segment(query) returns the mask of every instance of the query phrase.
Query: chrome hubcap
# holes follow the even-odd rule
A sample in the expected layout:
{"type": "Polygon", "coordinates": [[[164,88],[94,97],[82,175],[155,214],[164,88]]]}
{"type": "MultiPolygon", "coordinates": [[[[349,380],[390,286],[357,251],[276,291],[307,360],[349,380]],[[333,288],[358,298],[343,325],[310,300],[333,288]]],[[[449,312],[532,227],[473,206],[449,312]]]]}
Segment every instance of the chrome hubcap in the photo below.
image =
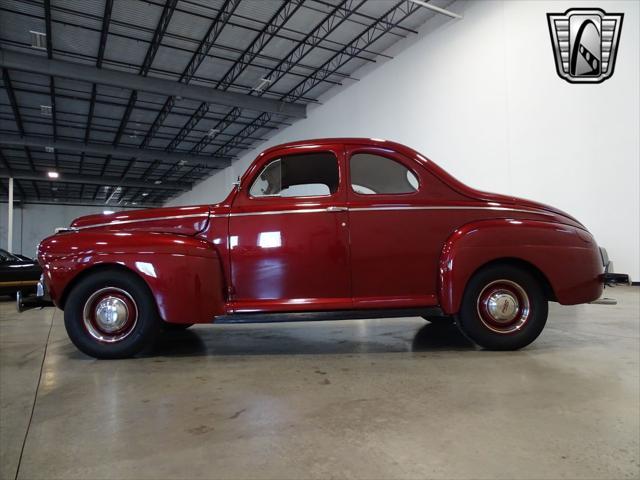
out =
{"type": "Polygon", "coordinates": [[[119,330],[126,324],[128,317],[128,310],[125,302],[116,297],[110,296],[98,302],[95,308],[95,315],[96,321],[100,328],[107,332],[113,332],[119,330]]]}
{"type": "Polygon", "coordinates": [[[519,308],[518,299],[507,291],[500,291],[502,292],[497,292],[490,295],[487,301],[487,311],[495,321],[503,323],[512,321],[518,313],[519,308]]]}
{"type": "Polygon", "coordinates": [[[86,300],[83,310],[83,323],[86,330],[94,339],[104,343],[114,343],[122,340],[132,333],[137,323],[138,311],[137,306],[132,296],[126,291],[116,287],[106,287],[95,292],[86,300]]]}
{"type": "Polygon", "coordinates": [[[519,331],[527,322],[530,317],[531,310],[529,298],[525,290],[518,284],[510,280],[503,279],[494,281],[485,286],[478,296],[477,305],[478,317],[485,327],[496,333],[503,334],[510,334],[519,331]]]}

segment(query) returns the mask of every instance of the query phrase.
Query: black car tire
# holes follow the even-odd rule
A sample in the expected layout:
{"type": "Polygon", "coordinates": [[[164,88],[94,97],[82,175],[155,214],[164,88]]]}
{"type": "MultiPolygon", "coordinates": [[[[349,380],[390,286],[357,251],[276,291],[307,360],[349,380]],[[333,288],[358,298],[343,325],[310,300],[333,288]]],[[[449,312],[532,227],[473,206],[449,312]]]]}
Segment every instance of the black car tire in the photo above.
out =
{"type": "Polygon", "coordinates": [[[189,323],[173,323],[163,322],[162,327],[163,330],[167,332],[178,332],[183,331],[189,328],[195,324],[189,323]]]}
{"type": "Polygon", "coordinates": [[[143,280],[134,274],[113,269],[97,272],[78,283],[70,293],[64,308],[64,321],[67,332],[74,345],[85,354],[101,359],[114,359],[131,357],[142,351],[146,347],[152,345],[161,327],[161,322],[154,299],[148,287],[143,280]],[[121,331],[107,332],[100,329],[96,319],[100,301],[104,302],[114,298],[125,306],[125,312],[135,312],[135,316],[126,314],[128,322],[121,331]],[[103,335],[103,340],[96,338],[103,335]]]}
{"type": "Polygon", "coordinates": [[[548,303],[540,284],[536,278],[527,271],[512,265],[502,265],[498,264],[487,267],[475,273],[466,286],[456,323],[462,332],[471,340],[482,347],[492,350],[516,350],[527,346],[539,336],[545,326],[548,314],[548,303]],[[516,309],[515,305],[519,306],[513,320],[496,319],[494,315],[509,314],[516,309]]]}
{"type": "Polygon", "coordinates": [[[435,325],[451,325],[455,323],[455,318],[452,316],[423,316],[424,319],[435,325]]]}

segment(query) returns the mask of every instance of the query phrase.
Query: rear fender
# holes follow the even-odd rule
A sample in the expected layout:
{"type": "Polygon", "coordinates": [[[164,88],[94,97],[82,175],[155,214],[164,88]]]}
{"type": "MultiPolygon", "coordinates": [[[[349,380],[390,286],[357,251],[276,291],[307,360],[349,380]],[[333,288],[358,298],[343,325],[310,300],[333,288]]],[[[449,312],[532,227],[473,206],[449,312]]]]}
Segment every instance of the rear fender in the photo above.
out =
{"type": "Polygon", "coordinates": [[[530,264],[544,276],[553,292],[553,296],[560,304],[577,304],[592,301],[600,297],[603,287],[600,278],[603,267],[597,246],[593,238],[587,231],[558,223],[524,220],[496,219],[474,222],[460,227],[445,242],[439,264],[439,279],[438,292],[440,305],[445,313],[454,314],[458,312],[466,285],[473,274],[483,266],[491,262],[513,259],[530,264]]]}
{"type": "Polygon", "coordinates": [[[74,285],[95,270],[111,266],[129,269],[141,277],[148,286],[156,301],[160,315],[164,321],[175,323],[208,323],[217,315],[224,313],[224,278],[218,253],[210,243],[198,238],[166,233],[95,231],[88,231],[60,234],[45,239],[40,245],[38,258],[43,270],[46,284],[52,300],[63,309],[66,298],[74,285]]]}

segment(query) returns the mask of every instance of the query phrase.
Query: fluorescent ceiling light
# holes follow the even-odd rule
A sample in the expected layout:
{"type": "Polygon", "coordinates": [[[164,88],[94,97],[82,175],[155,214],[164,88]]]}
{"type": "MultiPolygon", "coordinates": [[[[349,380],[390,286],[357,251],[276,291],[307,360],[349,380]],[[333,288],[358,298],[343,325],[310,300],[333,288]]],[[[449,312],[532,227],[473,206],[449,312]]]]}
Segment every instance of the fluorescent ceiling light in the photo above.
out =
{"type": "Polygon", "coordinates": [[[46,49],[46,33],[34,31],[30,31],[31,41],[31,47],[38,49],[46,49]]]}
{"type": "Polygon", "coordinates": [[[443,14],[453,18],[458,18],[456,19],[464,18],[458,14],[442,8],[436,6],[423,0],[408,0],[413,3],[421,6],[433,11],[437,13],[443,14]]]}
{"type": "Polygon", "coordinates": [[[51,117],[52,115],[52,106],[50,105],[41,105],[40,108],[41,114],[42,116],[51,117]]]}
{"type": "Polygon", "coordinates": [[[220,130],[218,129],[211,128],[206,135],[208,136],[206,137],[212,138],[220,132],[220,130]]]}
{"type": "Polygon", "coordinates": [[[53,153],[55,150],[56,149],[52,146],[45,146],[45,151],[48,153],[53,153]]]}
{"type": "Polygon", "coordinates": [[[143,192],[141,195],[144,197],[148,196],[150,194],[147,192],[143,192]]]}
{"type": "Polygon", "coordinates": [[[272,80],[271,80],[267,78],[262,78],[261,77],[260,82],[257,86],[253,88],[253,90],[259,92],[263,91],[265,87],[272,83],[272,80]]]}
{"type": "Polygon", "coordinates": [[[59,173],[55,171],[49,171],[48,173],[47,171],[47,176],[52,179],[56,179],[59,178],[59,173]]]}

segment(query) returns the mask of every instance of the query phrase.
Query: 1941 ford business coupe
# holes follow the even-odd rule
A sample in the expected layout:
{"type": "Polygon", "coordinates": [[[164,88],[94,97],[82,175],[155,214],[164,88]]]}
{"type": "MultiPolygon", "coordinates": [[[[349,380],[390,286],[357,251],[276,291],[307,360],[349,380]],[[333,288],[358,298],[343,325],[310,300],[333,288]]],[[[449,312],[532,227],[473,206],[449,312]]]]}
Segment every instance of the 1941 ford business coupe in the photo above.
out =
{"type": "MultiPolygon", "coordinates": [[[[64,311],[65,326],[73,343],[83,352],[102,359],[132,356],[151,343],[159,329],[181,329],[196,323],[227,323],[410,316],[419,315],[433,321],[454,321],[464,334],[482,347],[493,349],[519,349],[537,338],[546,323],[548,300],[567,305],[590,302],[600,298],[604,284],[629,282],[626,275],[611,273],[607,255],[581,223],[564,212],[536,202],[474,190],[461,183],[419,153],[403,145],[381,140],[348,138],[313,140],[280,145],[260,154],[225,200],[215,205],[152,209],[82,217],[39,244],[38,259],[44,271],[39,291],[64,311]]],[[[25,308],[27,300],[18,299],[19,307],[25,308]]]]}

